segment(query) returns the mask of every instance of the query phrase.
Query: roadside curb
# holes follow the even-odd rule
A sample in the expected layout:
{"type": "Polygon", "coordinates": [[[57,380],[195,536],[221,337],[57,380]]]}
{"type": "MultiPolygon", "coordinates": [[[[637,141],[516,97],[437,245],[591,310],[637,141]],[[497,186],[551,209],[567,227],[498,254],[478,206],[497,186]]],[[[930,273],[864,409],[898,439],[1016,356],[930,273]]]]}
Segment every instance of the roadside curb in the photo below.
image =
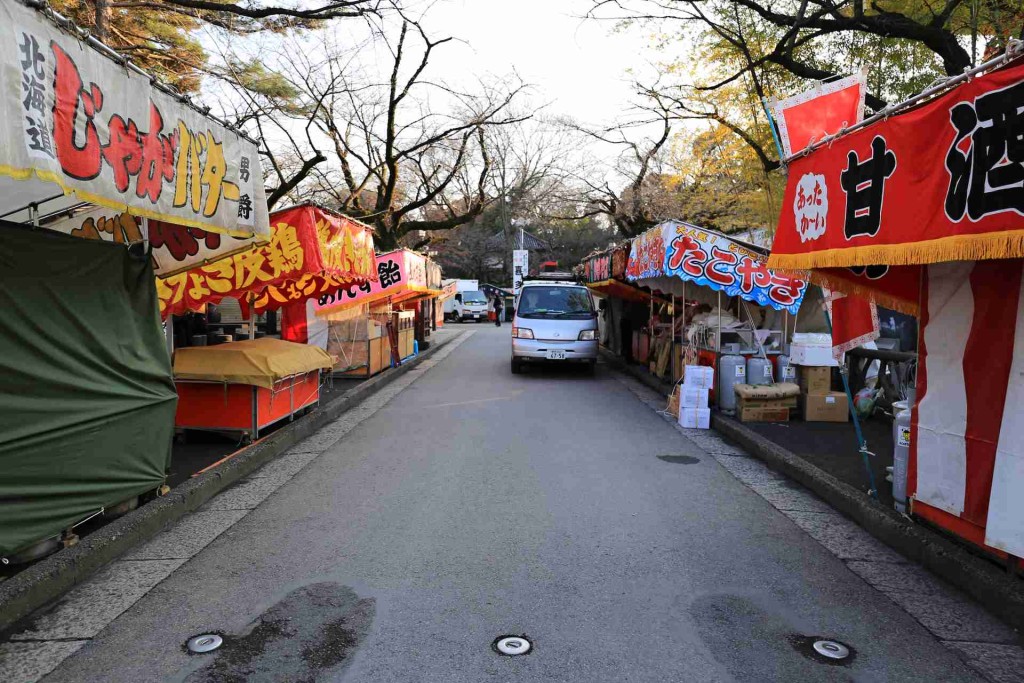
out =
{"type": "MultiPolygon", "coordinates": [[[[973,554],[963,547],[879,504],[860,491],[810,463],[735,420],[718,414],[712,414],[712,427],[774,470],[801,484],[839,512],[900,554],[966,593],[993,614],[1019,632],[1024,632],[1024,582],[1006,573],[990,562],[973,554]]],[[[632,366],[602,349],[602,355],[611,366],[637,379],[652,388],[666,393],[672,385],[655,378],[638,366],[632,366]]]]}
{"type": "Polygon", "coordinates": [[[188,513],[194,511],[223,490],[249,475],[356,406],[363,400],[401,377],[453,341],[461,338],[465,331],[444,340],[435,342],[413,359],[359,384],[335,399],[242,449],[221,465],[180,484],[163,497],[157,498],[95,531],[70,548],[66,548],[38,562],[0,584],[0,634],[31,613],[53,601],[115,559],[153,536],[188,513]]]}

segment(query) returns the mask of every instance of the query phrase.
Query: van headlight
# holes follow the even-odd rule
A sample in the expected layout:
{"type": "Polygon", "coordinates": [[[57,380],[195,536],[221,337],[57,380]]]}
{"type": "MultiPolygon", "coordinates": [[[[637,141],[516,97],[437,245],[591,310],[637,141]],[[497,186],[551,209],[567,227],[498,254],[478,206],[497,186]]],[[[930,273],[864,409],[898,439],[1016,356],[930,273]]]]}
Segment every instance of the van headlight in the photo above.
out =
{"type": "Polygon", "coordinates": [[[578,338],[579,341],[591,341],[595,340],[596,330],[591,329],[589,330],[585,330],[580,332],[578,338]]]}
{"type": "Polygon", "coordinates": [[[534,340],[534,335],[532,330],[527,328],[517,327],[513,327],[512,333],[514,338],[527,339],[534,340]]]}

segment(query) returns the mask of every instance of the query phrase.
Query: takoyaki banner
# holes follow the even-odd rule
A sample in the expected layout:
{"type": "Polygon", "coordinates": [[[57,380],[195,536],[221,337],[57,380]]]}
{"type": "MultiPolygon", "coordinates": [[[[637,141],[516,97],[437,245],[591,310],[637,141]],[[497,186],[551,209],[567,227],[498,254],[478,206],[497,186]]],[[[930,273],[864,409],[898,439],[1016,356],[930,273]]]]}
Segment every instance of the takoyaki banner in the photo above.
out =
{"type": "Polygon", "coordinates": [[[1024,58],[974,78],[921,105],[868,125],[792,161],[788,170],[788,183],[769,262],[773,267],[793,269],[913,265],[947,261],[1024,258],[1024,67],[1024,58]]]}
{"type": "Polygon", "coordinates": [[[262,174],[256,145],[153,85],[150,78],[130,69],[57,27],[46,16],[17,2],[3,2],[0,11],[0,206],[12,211],[65,194],[74,195],[82,201],[169,223],[242,237],[257,235],[268,239],[270,231],[262,174]]]}
{"type": "Polygon", "coordinates": [[[634,269],[631,261],[626,271],[655,273],[659,276],[675,277],[767,307],[796,314],[807,289],[808,281],[802,276],[774,271],[766,266],[767,256],[734,241],[720,233],[682,222],[669,221],[652,229],[634,241],[634,248],[639,241],[644,245],[639,251],[640,264],[634,269]]]}

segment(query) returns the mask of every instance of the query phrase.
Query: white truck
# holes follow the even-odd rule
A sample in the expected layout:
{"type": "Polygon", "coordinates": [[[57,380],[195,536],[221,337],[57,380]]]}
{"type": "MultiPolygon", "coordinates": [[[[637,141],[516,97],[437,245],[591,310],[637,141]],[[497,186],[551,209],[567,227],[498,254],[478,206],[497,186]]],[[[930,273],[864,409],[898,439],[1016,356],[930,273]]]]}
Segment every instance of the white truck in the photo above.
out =
{"type": "MultiPolygon", "coordinates": [[[[456,295],[444,303],[444,315],[446,320],[461,321],[473,320],[480,321],[487,320],[489,302],[485,294],[479,290],[479,280],[456,280],[456,295]]],[[[443,284],[449,284],[452,280],[448,280],[443,284]]]]}

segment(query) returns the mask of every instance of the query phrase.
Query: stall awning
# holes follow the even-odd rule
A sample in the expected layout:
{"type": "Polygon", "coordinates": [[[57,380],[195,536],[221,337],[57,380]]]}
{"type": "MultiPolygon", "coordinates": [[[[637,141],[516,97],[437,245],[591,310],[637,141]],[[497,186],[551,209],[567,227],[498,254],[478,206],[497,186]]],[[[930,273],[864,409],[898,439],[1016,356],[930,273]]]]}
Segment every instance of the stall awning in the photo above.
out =
{"type": "Polygon", "coordinates": [[[747,300],[760,306],[797,313],[807,288],[806,275],[796,275],[770,270],[766,264],[766,255],[756,247],[738,242],[721,233],[679,221],[667,221],[633,240],[626,278],[632,281],[645,280],[658,277],[673,277],[747,300]]]}
{"type": "Polygon", "coordinates": [[[275,309],[289,302],[336,295],[338,289],[367,283],[377,278],[370,229],[356,221],[312,205],[304,205],[275,212],[271,217],[273,232],[269,243],[159,281],[158,286],[162,315],[179,314],[225,297],[244,299],[249,293],[255,297],[254,305],[257,310],[275,309]]]}
{"type": "Polygon", "coordinates": [[[586,283],[597,283],[612,279],[624,279],[629,253],[629,247],[624,245],[617,245],[587,257],[581,264],[578,273],[586,283]]]}
{"type": "Polygon", "coordinates": [[[421,254],[407,249],[400,249],[376,256],[377,280],[358,287],[352,286],[338,289],[334,294],[320,299],[316,306],[317,315],[328,316],[333,312],[341,311],[354,306],[372,304],[389,299],[394,303],[419,297],[423,298],[440,295],[442,290],[430,288],[427,282],[427,267],[431,262],[421,254]]]}
{"type": "Polygon", "coordinates": [[[1024,100],[1024,59],[1018,58],[1002,68],[972,78],[928,102],[878,120],[792,161],[769,266],[796,269],[915,264],[1024,257],[1024,154],[1021,150],[1019,123],[1024,100]]]}
{"type": "Polygon", "coordinates": [[[605,296],[636,302],[646,302],[653,297],[657,301],[666,303],[665,300],[654,295],[650,292],[641,288],[623,281],[613,279],[609,279],[599,282],[587,283],[588,288],[605,296]]]}
{"type": "Polygon", "coordinates": [[[56,20],[18,2],[0,3],[0,41],[3,56],[0,62],[0,127],[0,204],[9,215],[25,207],[67,203],[66,197],[142,217],[234,236],[268,238],[270,233],[261,166],[256,144],[222,122],[175,97],[148,75],[123,63],[99,43],[72,35],[58,26],[56,20]]]}
{"type": "Polygon", "coordinates": [[[285,378],[321,369],[329,369],[334,365],[331,357],[320,347],[269,338],[255,339],[214,346],[181,348],[174,353],[174,376],[176,380],[198,380],[253,385],[270,389],[277,382],[285,378]]]}

